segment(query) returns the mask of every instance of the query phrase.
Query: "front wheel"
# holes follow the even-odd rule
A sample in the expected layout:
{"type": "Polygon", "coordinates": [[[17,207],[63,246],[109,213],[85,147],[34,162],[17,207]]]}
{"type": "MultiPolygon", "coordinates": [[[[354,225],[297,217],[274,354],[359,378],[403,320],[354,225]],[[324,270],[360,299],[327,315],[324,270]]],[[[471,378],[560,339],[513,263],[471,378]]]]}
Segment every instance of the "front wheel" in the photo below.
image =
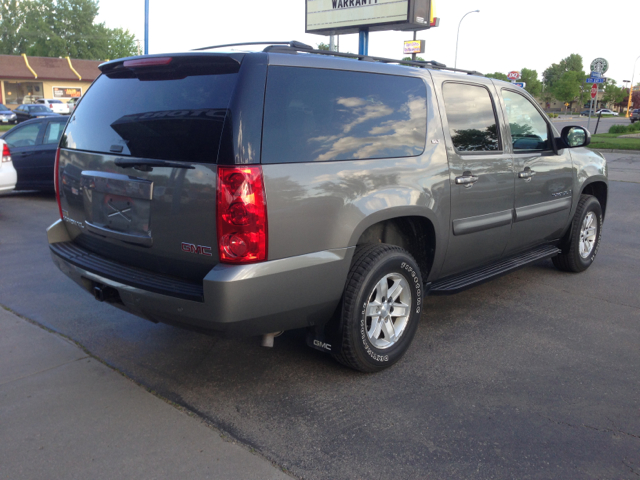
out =
{"type": "Polygon", "coordinates": [[[601,207],[599,202],[594,196],[588,195],[581,195],[578,205],[571,227],[569,241],[560,254],[552,258],[553,263],[559,270],[576,273],[584,271],[593,263],[599,247],[601,237],[603,220],[601,207]]]}
{"type": "Polygon", "coordinates": [[[369,244],[360,247],[356,250],[345,288],[341,306],[340,325],[340,335],[341,349],[333,357],[348,367],[364,372],[374,372],[382,370],[394,364],[405,354],[415,334],[419,321],[422,304],[423,285],[419,268],[411,255],[400,247],[384,244],[369,244]]]}

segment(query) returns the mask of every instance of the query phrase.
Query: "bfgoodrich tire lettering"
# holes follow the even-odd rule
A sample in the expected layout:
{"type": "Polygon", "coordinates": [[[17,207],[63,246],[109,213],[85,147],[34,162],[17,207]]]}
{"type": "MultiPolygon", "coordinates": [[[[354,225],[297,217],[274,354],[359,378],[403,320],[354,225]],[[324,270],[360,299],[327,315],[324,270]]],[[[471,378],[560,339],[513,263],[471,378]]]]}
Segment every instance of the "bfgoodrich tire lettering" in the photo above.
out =
{"type": "Polygon", "coordinates": [[[339,354],[333,355],[338,361],[351,368],[364,372],[375,372],[391,366],[401,358],[407,350],[416,332],[422,307],[423,284],[419,268],[411,255],[400,247],[384,244],[369,244],[357,248],[347,280],[341,306],[341,349],[339,354]]]}
{"type": "Polygon", "coordinates": [[[601,206],[597,199],[593,196],[589,195],[581,195],[576,212],[572,221],[569,241],[560,254],[552,258],[553,263],[559,270],[577,273],[586,270],[593,262],[596,256],[600,243],[603,222],[601,206]]]}

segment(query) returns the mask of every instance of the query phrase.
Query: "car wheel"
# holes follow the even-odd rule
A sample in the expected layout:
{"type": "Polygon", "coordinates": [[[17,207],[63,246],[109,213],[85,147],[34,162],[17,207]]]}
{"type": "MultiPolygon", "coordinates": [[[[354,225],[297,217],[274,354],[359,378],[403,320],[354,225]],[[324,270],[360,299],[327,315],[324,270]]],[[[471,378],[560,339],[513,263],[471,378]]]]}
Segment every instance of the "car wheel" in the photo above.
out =
{"type": "Polygon", "coordinates": [[[374,372],[382,370],[394,364],[405,354],[416,332],[421,312],[423,288],[420,270],[412,256],[400,247],[386,244],[368,244],[357,248],[347,280],[340,309],[340,337],[341,347],[334,358],[344,365],[362,372],[374,372]]]}
{"type": "Polygon", "coordinates": [[[577,273],[586,270],[593,262],[596,256],[599,246],[601,237],[603,220],[602,215],[602,210],[599,202],[594,196],[588,195],[581,195],[578,205],[571,227],[569,240],[560,254],[552,258],[553,263],[559,270],[577,273]]]}

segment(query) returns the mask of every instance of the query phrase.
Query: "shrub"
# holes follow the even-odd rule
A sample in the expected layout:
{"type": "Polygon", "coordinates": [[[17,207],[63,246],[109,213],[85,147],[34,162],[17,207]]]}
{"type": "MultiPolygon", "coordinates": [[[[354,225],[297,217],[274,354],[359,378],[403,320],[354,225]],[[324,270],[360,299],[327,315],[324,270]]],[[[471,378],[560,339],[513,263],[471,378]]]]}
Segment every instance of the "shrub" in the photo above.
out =
{"type": "Polygon", "coordinates": [[[609,128],[609,133],[621,134],[632,133],[640,132],[640,122],[635,122],[637,123],[626,125],[614,125],[609,128]]]}

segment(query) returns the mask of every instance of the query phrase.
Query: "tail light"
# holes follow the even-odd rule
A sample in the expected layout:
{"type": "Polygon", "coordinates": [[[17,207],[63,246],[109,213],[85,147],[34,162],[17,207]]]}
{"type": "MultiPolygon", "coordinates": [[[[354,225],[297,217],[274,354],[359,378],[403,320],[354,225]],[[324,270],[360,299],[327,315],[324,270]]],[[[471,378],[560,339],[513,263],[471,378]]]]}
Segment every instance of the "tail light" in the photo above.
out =
{"type": "Polygon", "coordinates": [[[63,219],[63,215],[62,211],[60,195],[59,178],[60,177],[59,170],[60,152],[60,148],[57,148],[54,166],[54,186],[56,194],[56,198],[59,210],[60,218],[63,219]]]}
{"type": "Polygon", "coordinates": [[[12,161],[11,157],[11,153],[9,148],[7,144],[5,143],[3,143],[2,160],[2,162],[10,162],[12,161]]]}
{"type": "Polygon", "coordinates": [[[261,166],[230,167],[220,166],[218,170],[217,215],[217,227],[219,258],[222,263],[252,263],[267,260],[267,223],[266,200],[261,166]]]}

